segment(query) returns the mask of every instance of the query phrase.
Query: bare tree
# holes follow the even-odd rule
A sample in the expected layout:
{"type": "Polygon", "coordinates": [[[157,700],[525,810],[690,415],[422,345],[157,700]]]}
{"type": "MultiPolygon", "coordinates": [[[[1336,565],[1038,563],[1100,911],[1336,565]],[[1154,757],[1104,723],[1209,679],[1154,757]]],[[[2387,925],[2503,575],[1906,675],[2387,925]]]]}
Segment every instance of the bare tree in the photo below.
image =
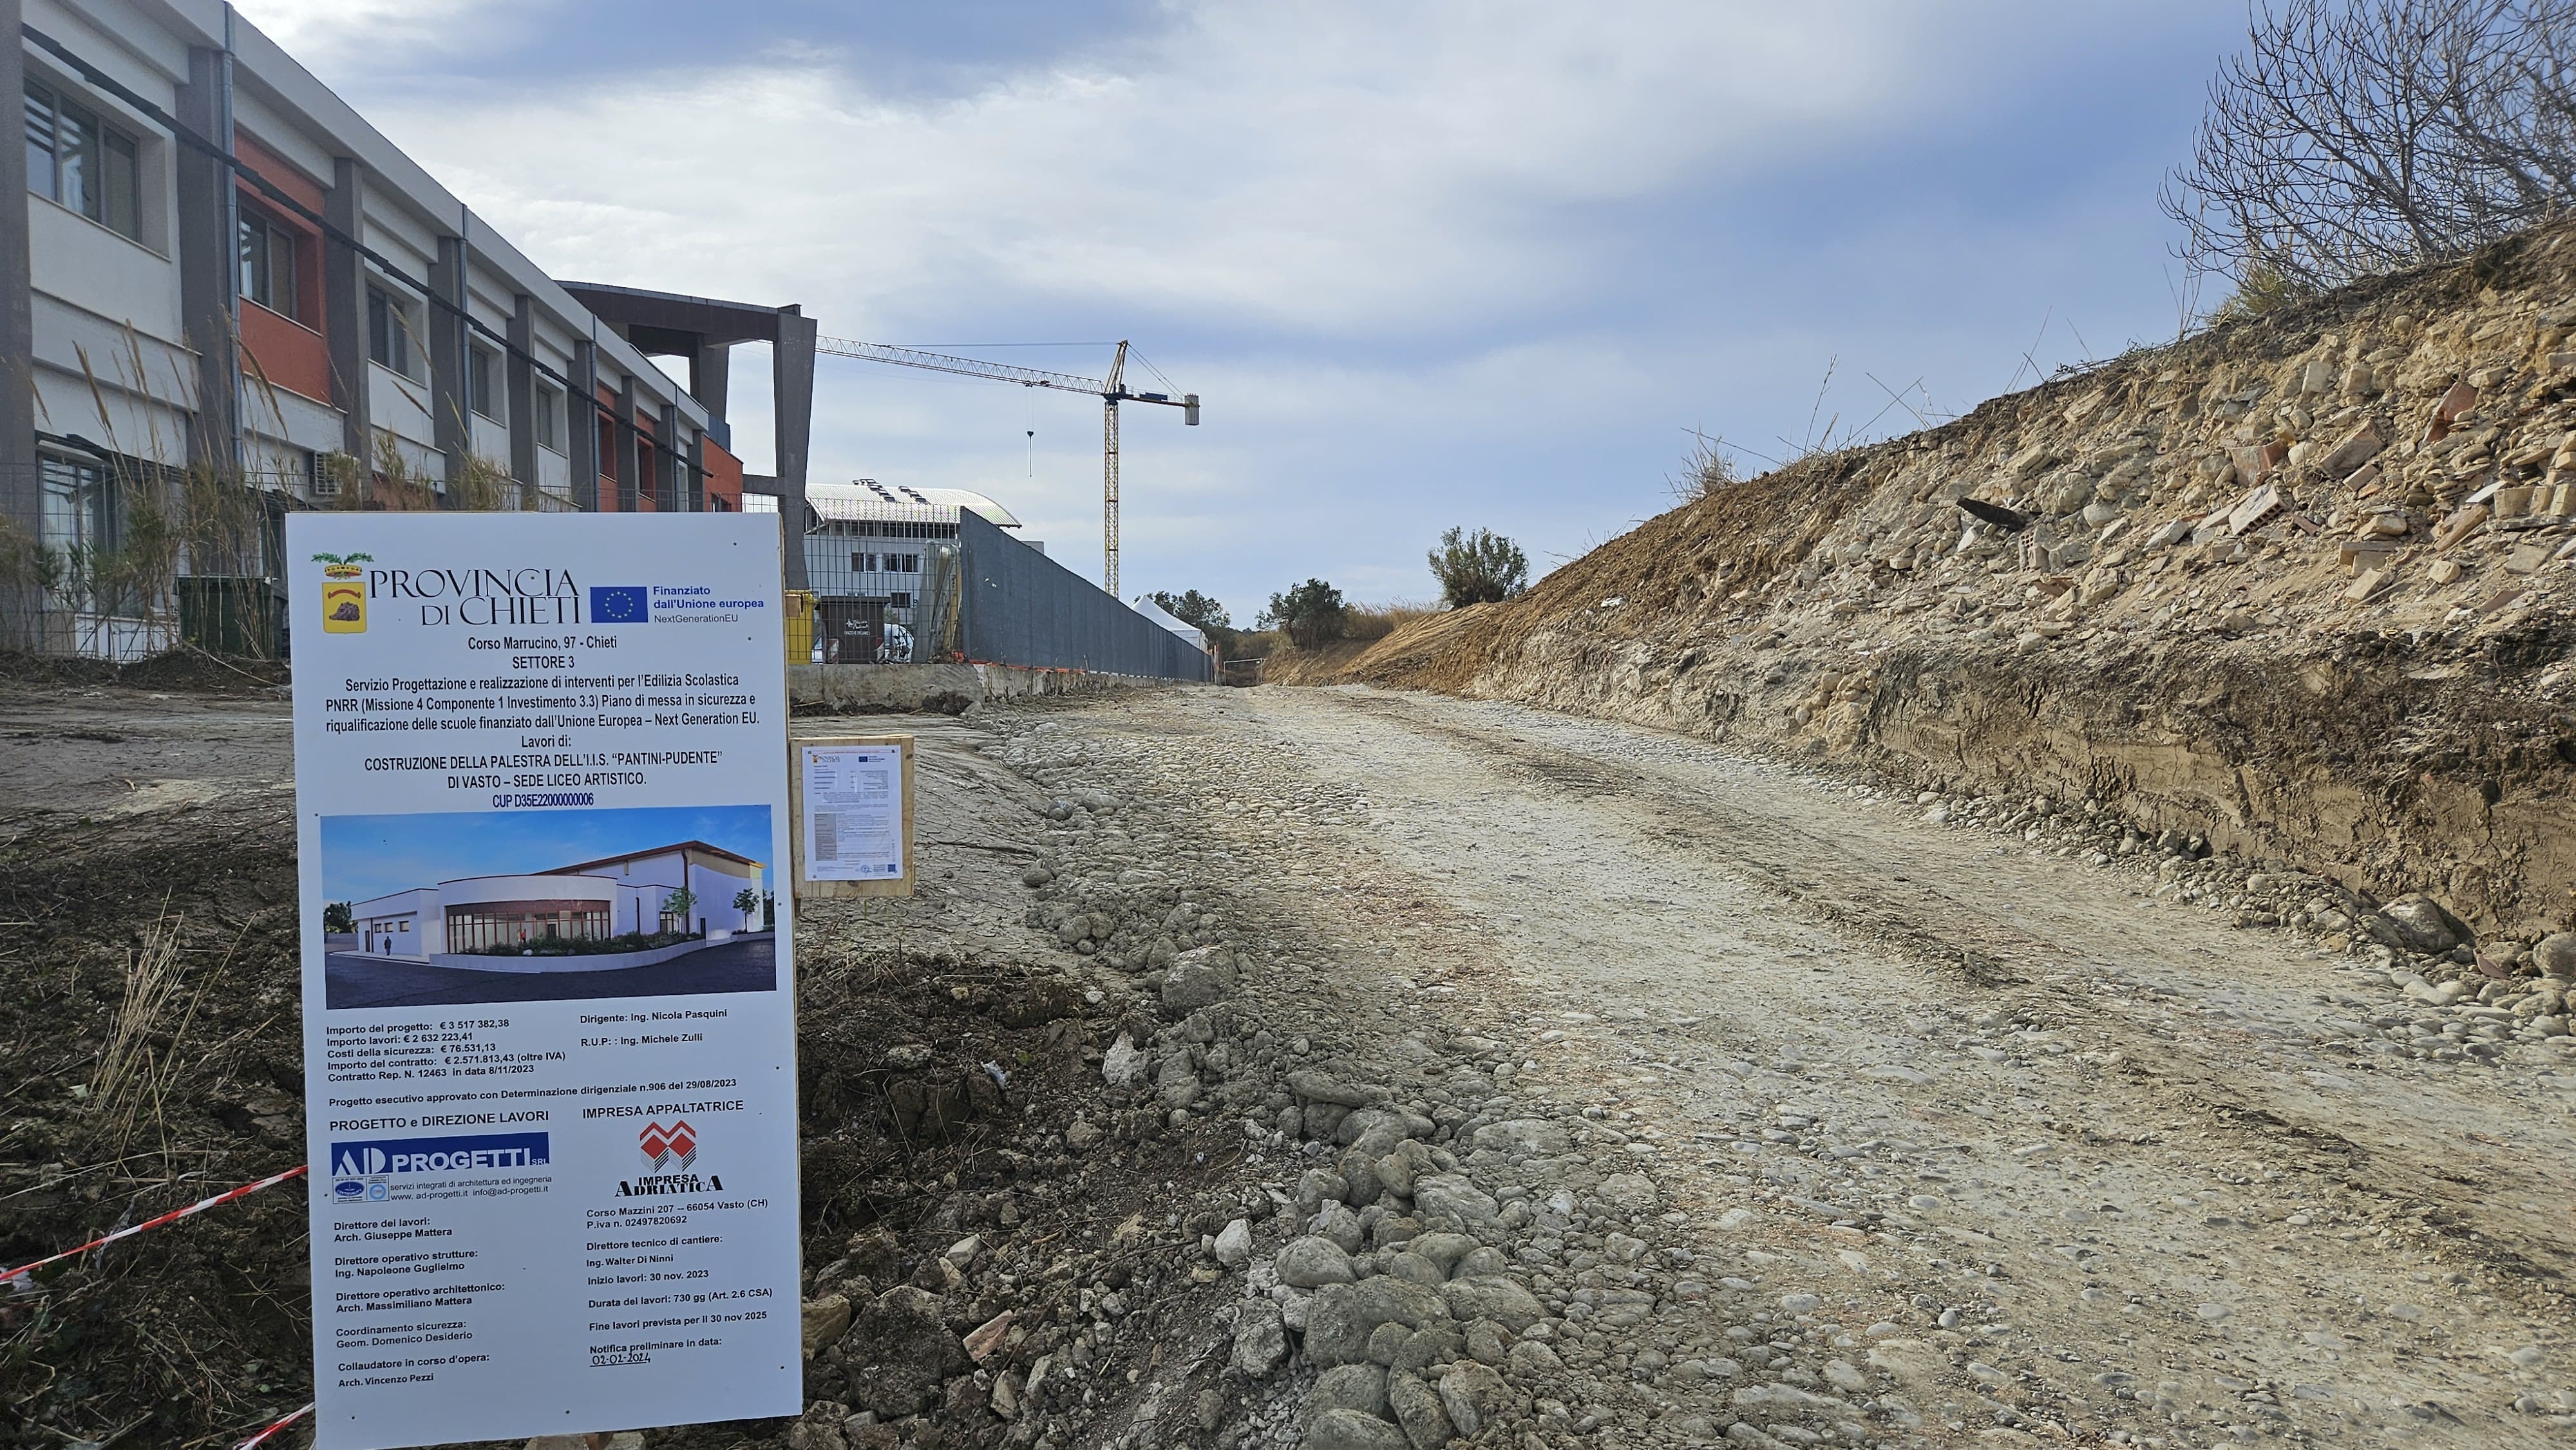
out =
{"type": "Polygon", "coordinates": [[[2241,310],[2422,261],[2452,258],[2558,213],[2576,199],[2576,0],[2262,0],[2249,21],[2249,52],[2224,63],[2214,81],[2191,161],[2170,174],[2160,201],[2185,230],[2184,261],[2237,279],[2241,310]]]}

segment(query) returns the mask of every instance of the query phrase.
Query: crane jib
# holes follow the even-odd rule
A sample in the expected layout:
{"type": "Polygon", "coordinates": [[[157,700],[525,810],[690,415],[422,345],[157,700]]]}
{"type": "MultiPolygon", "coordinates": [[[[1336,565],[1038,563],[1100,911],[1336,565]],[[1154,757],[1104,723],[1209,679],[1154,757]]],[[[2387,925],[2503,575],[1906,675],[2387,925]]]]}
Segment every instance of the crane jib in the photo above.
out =
{"type": "Polygon", "coordinates": [[[1123,381],[1129,345],[1120,340],[1107,379],[1101,380],[889,345],[817,336],[813,347],[818,354],[841,356],[1043,388],[1091,393],[1104,399],[1103,494],[1103,586],[1112,597],[1119,595],[1119,543],[1118,404],[1122,401],[1140,401],[1182,408],[1187,426],[1199,425],[1200,399],[1194,392],[1177,399],[1164,392],[1129,392],[1123,381]]]}

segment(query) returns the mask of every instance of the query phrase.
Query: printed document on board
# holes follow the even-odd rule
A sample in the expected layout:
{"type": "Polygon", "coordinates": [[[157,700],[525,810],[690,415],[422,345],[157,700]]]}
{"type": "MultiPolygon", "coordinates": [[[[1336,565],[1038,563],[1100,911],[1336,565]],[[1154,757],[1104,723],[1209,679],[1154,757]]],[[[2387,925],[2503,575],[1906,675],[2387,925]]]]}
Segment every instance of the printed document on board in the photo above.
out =
{"type": "Polygon", "coordinates": [[[811,881],[897,880],[902,877],[904,836],[901,747],[892,743],[863,746],[800,746],[798,750],[806,834],[803,873],[811,881]]]}

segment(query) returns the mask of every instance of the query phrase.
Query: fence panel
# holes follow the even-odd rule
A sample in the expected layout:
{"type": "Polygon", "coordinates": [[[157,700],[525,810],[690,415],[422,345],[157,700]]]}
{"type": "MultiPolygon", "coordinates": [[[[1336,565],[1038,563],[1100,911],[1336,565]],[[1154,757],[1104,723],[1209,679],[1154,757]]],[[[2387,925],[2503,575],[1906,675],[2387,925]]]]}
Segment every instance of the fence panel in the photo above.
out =
{"type": "Polygon", "coordinates": [[[958,600],[963,650],[971,661],[1199,681],[1209,680],[1212,668],[1205,655],[1070,570],[967,509],[960,517],[961,575],[958,600]]]}

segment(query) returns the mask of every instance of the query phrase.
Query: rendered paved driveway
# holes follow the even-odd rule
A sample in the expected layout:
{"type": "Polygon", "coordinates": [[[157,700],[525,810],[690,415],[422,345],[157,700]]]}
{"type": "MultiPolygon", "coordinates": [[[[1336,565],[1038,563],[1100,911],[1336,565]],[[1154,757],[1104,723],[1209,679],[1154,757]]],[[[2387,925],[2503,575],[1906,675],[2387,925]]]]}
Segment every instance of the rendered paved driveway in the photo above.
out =
{"type": "Polygon", "coordinates": [[[765,936],[737,938],[659,964],[610,970],[532,973],[475,971],[411,962],[393,962],[352,953],[333,953],[326,957],[326,1002],[333,1009],[734,993],[777,989],[774,938],[765,936]]]}

